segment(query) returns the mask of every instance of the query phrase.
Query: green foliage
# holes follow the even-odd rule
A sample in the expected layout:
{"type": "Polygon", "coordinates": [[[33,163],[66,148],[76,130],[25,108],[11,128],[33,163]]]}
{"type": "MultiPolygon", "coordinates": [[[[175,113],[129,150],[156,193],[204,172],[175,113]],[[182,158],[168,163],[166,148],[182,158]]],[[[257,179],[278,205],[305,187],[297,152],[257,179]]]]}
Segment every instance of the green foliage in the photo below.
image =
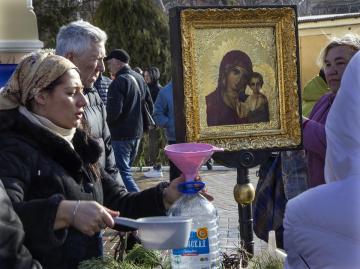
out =
{"type": "MultiPolygon", "coordinates": [[[[151,166],[155,164],[151,162],[149,154],[149,138],[148,134],[144,134],[143,138],[142,138],[139,146],[138,153],[134,161],[133,166],[138,167],[151,166]]],[[[166,146],[167,141],[164,129],[158,128],[157,130],[159,133],[159,142],[158,140],[159,152],[157,158],[157,163],[161,163],[163,165],[168,165],[168,160],[166,156],[164,151],[164,147],[166,146]]]]}
{"type": "Polygon", "coordinates": [[[161,72],[161,81],[164,85],[170,78],[170,63],[169,40],[169,32],[168,19],[165,13],[158,8],[152,1],[146,0],[103,0],[99,5],[95,15],[94,23],[107,32],[109,39],[107,43],[107,51],[117,48],[123,48],[130,54],[131,58],[130,63],[132,67],[138,66],[142,68],[146,67],[150,65],[157,66],[161,72]]]}
{"type": "Polygon", "coordinates": [[[77,19],[79,15],[86,20],[90,20],[94,19],[90,22],[107,32],[109,39],[107,43],[107,50],[110,51],[115,48],[122,48],[128,51],[131,57],[131,63],[132,67],[139,66],[142,68],[152,65],[157,66],[161,72],[161,83],[166,84],[170,79],[169,25],[167,15],[155,5],[153,1],[145,0],[104,0],[100,1],[96,11],[88,9],[92,7],[91,0],[74,1],[70,0],[62,1],[54,0],[34,0],[33,4],[38,23],[39,37],[44,43],[44,47],[49,48],[54,48],[56,43],[56,35],[60,27],[77,19]]]}
{"type": "Polygon", "coordinates": [[[285,266],[284,265],[283,261],[279,258],[275,257],[271,255],[267,252],[263,252],[258,255],[254,256],[250,261],[249,263],[249,267],[252,269],[281,269],[285,266]]]}
{"type": "Polygon", "coordinates": [[[126,256],[122,262],[111,257],[94,258],[81,262],[78,269],[150,269],[157,268],[166,269],[170,269],[170,262],[168,257],[160,254],[162,252],[151,250],[146,249],[141,245],[136,244],[133,248],[126,256]]]}
{"type": "Polygon", "coordinates": [[[126,262],[133,262],[134,264],[141,265],[145,265],[150,267],[151,268],[161,265],[161,258],[159,253],[158,252],[145,249],[142,245],[136,244],[133,248],[126,256],[124,260],[126,262]]]}
{"type": "MultiPolygon", "coordinates": [[[[133,249],[128,253],[123,261],[112,258],[107,256],[102,258],[94,258],[81,262],[78,269],[155,269],[153,268],[162,269],[171,269],[171,264],[169,256],[169,252],[164,252],[146,249],[141,245],[135,245],[133,249]]],[[[272,256],[269,252],[265,251],[257,255],[256,255],[249,261],[248,268],[253,269],[282,269],[284,265],[281,259],[272,256]]],[[[241,249],[240,250],[240,254],[234,254],[228,255],[223,252],[221,261],[223,269],[230,269],[239,268],[240,262],[241,262],[240,257],[244,258],[241,252],[245,252],[241,249]]]]}
{"type": "Polygon", "coordinates": [[[87,260],[83,261],[79,264],[78,269],[120,269],[120,265],[119,264],[116,260],[111,257],[104,257],[102,258],[94,258],[87,260]]]}
{"type": "Polygon", "coordinates": [[[56,43],[56,36],[58,31],[61,26],[66,24],[77,19],[77,11],[81,4],[77,1],[41,0],[33,0],[34,11],[35,11],[37,18],[39,35],[39,39],[44,42],[44,48],[54,48],[56,43]]]}
{"type": "Polygon", "coordinates": [[[78,268],[79,269],[151,269],[151,267],[141,266],[135,264],[131,262],[119,262],[114,259],[115,258],[109,257],[105,257],[101,258],[94,258],[81,262],[78,268]]]}

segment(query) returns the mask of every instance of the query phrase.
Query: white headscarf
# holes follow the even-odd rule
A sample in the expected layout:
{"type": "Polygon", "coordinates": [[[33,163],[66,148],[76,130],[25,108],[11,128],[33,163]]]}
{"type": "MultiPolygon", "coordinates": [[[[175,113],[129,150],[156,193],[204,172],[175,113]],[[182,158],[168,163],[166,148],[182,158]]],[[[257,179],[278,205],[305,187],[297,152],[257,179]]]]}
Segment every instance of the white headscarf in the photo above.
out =
{"type": "Polygon", "coordinates": [[[360,179],[360,52],[357,52],[351,59],[346,68],[341,81],[341,85],[334,102],[329,112],[325,126],[327,145],[325,164],[325,179],[326,183],[356,177],[360,179]]]}

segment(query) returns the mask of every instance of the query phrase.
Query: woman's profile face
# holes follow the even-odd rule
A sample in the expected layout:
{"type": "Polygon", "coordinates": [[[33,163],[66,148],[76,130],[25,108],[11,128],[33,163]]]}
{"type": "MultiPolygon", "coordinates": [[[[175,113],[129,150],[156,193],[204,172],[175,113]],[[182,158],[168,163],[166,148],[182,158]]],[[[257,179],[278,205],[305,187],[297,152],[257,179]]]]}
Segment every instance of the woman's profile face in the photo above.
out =
{"type": "Polygon", "coordinates": [[[153,81],[152,80],[148,71],[144,71],[144,79],[147,84],[149,84],[153,81]]]}
{"type": "Polygon", "coordinates": [[[344,45],[338,46],[329,49],[325,57],[324,64],[324,72],[327,83],[329,87],[333,92],[337,92],[340,86],[341,79],[345,69],[348,63],[355,52],[351,47],[344,45]]]}
{"type": "Polygon", "coordinates": [[[235,66],[230,69],[230,70],[226,78],[226,90],[229,91],[235,91],[239,92],[241,90],[245,90],[248,80],[248,76],[249,72],[244,68],[239,66],[235,66]]]}
{"type": "Polygon", "coordinates": [[[86,100],[83,94],[83,86],[78,72],[74,69],[69,69],[61,78],[61,83],[56,86],[53,90],[40,92],[39,95],[43,95],[40,98],[41,116],[45,117],[57,126],[67,129],[71,129],[80,125],[86,103],[86,100]]]}

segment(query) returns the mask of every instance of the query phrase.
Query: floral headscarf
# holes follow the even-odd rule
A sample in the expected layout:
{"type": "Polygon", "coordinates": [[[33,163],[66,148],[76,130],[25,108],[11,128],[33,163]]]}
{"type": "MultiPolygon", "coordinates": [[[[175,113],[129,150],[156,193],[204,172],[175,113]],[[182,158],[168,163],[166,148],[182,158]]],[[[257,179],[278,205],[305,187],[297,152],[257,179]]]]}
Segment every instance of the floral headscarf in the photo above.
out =
{"type": "Polygon", "coordinates": [[[37,94],[70,69],[77,69],[73,63],[61,56],[55,55],[50,51],[42,50],[26,56],[18,65],[12,76],[4,87],[0,89],[0,110],[12,109],[21,106],[26,106],[29,101],[37,94]]]}

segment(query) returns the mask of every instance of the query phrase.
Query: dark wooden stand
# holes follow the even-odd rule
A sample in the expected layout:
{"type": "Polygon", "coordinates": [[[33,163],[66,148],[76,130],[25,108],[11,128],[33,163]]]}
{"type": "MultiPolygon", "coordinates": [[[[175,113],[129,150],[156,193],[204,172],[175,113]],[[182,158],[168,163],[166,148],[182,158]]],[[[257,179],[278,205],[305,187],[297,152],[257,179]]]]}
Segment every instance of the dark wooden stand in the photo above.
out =
{"type": "MultiPolygon", "coordinates": [[[[249,177],[249,173],[248,169],[256,166],[262,163],[269,157],[270,153],[262,151],[240,151],[236,152],[218,152],[213,155],[213,159],[219,163],[229,167],[237,168],[237,185],[235,186],[235,190],[237,189],[236,187],[249,186],[250,182],[249,177]]],[[[246,203],[238,203],[239,224],[241,243],[245,249],[248,254],[248,258],[252,257],[254,253],[253,226],[252,207],[251,203],[253,199],[249,196],[246,203]]],[[[243,261],[243,266],[246,266],[248,260],[243,261]]],[[[247,190],[251,192],[248,187],[241,190],[247,190]]]]}

